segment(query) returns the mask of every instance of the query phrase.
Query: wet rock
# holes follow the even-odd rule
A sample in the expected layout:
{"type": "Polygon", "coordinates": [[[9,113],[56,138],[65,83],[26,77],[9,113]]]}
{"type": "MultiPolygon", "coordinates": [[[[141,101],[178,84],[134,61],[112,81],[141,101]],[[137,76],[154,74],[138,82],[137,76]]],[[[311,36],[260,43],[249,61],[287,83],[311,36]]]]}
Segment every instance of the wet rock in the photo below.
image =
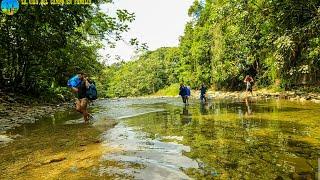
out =
{"type": "Polygon", "coordinates": [[[303,95],[304,93],[300,91],[296,91],[295,94],[299,96],[303,95]]]}
{"type": "Polygon", "coordinates": [[[288,100],[292,101],[296,101],[300,99],[300,97],[298,96],[294,97],[293,97],[288,100]]]}
{"type": "Polygon", "coordinates": [[[316,99],[311,99],[312,102],[316,103],[320,103],[320,100],[316,99]]]}
{"type": "Polygon", "coordinates": [[[307,99],[303,97],[299,99],[302,103],[303,102],[307,100],[307,99]]]}
{"type": "Polygon", "coordinates": [[[7,143],[12,141],[14,140],[5,135],[0,135],[0,144],[3,143],[7,143]]]}

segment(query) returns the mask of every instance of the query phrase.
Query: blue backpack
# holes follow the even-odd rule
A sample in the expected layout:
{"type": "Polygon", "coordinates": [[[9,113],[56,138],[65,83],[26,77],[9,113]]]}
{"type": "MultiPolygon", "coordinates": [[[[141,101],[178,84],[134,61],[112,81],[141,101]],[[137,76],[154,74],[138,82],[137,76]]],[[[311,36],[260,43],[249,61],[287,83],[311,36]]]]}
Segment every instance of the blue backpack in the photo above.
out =
{"type": "Polygon", "coordinates": [[[74,76],[68,80],[67,85],[70,87],[78,87],[81,82],[80,77],[79,79],[78,75],[76,75],[74,76]]]}
{"type": "Polygon", "coordinates": [[[91,83],[89,87],[86,92],[86,97],[90,100],[96,100],[97,98],[97,90],[95,84],[91,83]]]}

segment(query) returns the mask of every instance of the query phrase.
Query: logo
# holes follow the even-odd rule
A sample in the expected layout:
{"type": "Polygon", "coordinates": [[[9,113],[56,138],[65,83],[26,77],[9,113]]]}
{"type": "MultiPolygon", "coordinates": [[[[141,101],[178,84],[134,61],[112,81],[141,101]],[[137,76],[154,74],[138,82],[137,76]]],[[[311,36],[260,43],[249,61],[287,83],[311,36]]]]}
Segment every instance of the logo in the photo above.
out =
{"type": "Polygon", "coordinates": [[[1,5],[1,11],[4,13],[8,15],[12,15],[16,13],[17,12],[19,8],[19,4],[18,0],[2,0],[1,5]]]}

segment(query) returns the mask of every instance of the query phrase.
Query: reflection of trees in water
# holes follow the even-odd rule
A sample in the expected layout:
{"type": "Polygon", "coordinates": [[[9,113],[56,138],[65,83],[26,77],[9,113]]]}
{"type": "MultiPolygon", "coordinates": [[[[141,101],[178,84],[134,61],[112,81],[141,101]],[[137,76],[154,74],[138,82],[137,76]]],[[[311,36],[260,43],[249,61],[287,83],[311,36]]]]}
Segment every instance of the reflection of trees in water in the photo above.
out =
{"type": "MultiPolygon", "coordinates": [[[[153,134],[176,136],[183,136],[183,144],[191,147],[191,151],[183,154],[193,159],[199,159],[204,165],[205,172],[212,172],[212,168],[216,169],[218,179],[227,179],[231,177],[235,179],[274,179],[283,177],[285,179],[292,177],[294,170],[292,168],[296,169],[298,175],[302,166],[309,174],[313,174],[311,166],[306,163],[315,164],[316,156],[320,156],[320,149],[306,142],[295,140],[293,137],[297,135],[304,136],[305,128],[297,123],[279,119],[276,120],[272,117],[258,118],[253,115],[253,109],[262,114],[270,114],[269,110],[274,106],[262,106],[258,108],[249,100],[240,104],[243,110],[251,118],[241,118],[236,114],[239,107],[239,103],[226,103],[216,102],[211,105],[201,105],[197,107],[190,107],[181,109],[174,108],[168,109],[166,113],[161,113],[146,115],[140,120],[135,123],[139,126],[142,126],[147,131],[153,134]],[[298,130],[293,135],[290,130],[294,128],[298,130]],[[192,112],[196,115],[192,118],[192,112]],[[288,139],[291,135],[292,139],[288,139]]],[[[186,172],[192,177],[196,177],[213,178],[210,173],[205,174],[198,169],[186,172]]],[[[276,111],[272,110],[273,113],[277,113],[277,119],[282,115],[276,111]]]]}

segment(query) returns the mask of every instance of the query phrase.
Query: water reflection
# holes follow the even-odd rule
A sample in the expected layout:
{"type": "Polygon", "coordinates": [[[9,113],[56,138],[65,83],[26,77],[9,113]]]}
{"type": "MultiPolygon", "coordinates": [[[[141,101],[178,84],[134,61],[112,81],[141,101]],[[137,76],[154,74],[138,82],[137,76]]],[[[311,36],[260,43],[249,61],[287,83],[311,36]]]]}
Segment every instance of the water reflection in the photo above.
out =
{"type": "Polygon", "coordinates": [[[192,114],[190,113],[189,112],[188,107],[184,107],[182,111],[182,114],[180,114],[181,124],[184,125],[189,124],[191,122],[192,118],[192,114]]]}
{"type": "Polygon", "coordinates": [[[251,110],[248,98],[245,98],[245,102],[247,109],[246,113],[245,114],[246,116],[250,116],[252,114],[252,110],[251,110]]]}
{"type": "Polygon", "coordinates": [[[200,113],[203,115],[207,115],[208,113],[209,107],[208,103],[200,103],[200,113]]]}
{"type": "MultiPolygon", "coordinates": [[[[200,104],[194,101],[189,107],[182,107],[180,99],[168,98],[160,99],[131,99],[98,101],[92,111],[97,119],[108,116],[121,122],[113,129],[103,133],[102,140],[108,152],[103,154],[102,159],[86,168],[85,175],[92,173],[95,177],[102,175],[102,177],[112,174],[128,174],[118,178],[161,179],[186,179],[190,177],[196,179],[284,179],[301,178],[317,179],[317,160],[320,156],[320,131],[319,122],[320,105],[304,103],[300,104],[287,101],[259,101],[251,99],[241,99],[225,101],[215,101],[208,104],[200,104]]],[[[29,159],[37,152],[41,158],[45,147],[51,150],[46,154],[60,152],[67,148],[73,150],[73,145],[77,151],[70,151],[71,155],[84,154],[91,156],[87,151],[82,151],[84,142],[95,142],[95,139],[88,138],[106,129],[98,129],[81,124],[65,124],[70,121],[81,119],[78,113],[71,111],[66,111],[33,124],[21,126],[17,132],[24,137],[7,147],[0,149],[2,153],[0,157],[4,160],[0,163],[0,171],[21,173],[26,171],[23,167],[27,167],[29,159]],[[16,162],[18,168],[11,165],[16,162]],[[9,168],[21,170],[5,170],[9,168]],[[20,158],[24,160],[21,165],[20,158]]],[[[66,168],[69,172],[69,154],[66,160],[66,168]]],[[[47,166],[39,166],[46,171],[40,171],[49,174],[47,166]]],[[[36,167],[30,166],[27,173],[30,174],[36,167]]],[[[75,156],[71,162],[78,163],[79,157],[75,156]]],[[[97,158],[101,156],[97,151],[97,158]]],[[[66,172],[61,172],[63,176],[66,172]]]]}
{"type": "Polygon", "coordinates": [[[316,115],[320,113],[320,107],[313,104],[311,105],[301,105],[285,101],[284,102],[274,101],[261,102],[250,99],[245,99],[241,101],[228,102],[224,101],[216,101],[211,104],[200,104],[177,111],[177,107],[167,107],[165,117],[163,113],[152,113],[147,116],[140,116],[129,119],[128,124],[135,127],[138,127],[152,136],[156,134],[157,137],[166,136],[172,136],[183,137],[183,144],[191,147],[191,151],[183,153],[187,156],[200,162],[199,169],[190,168],[184,171],[190,176],[196,178],[213,178],[217,175],[219,179],[233,178],[234,179],[289,179],[300,174],[306,174],[314,179],[317,167],[317,158],[320,157],[320,130],[318,127],[319,120],[316,115]]]}

